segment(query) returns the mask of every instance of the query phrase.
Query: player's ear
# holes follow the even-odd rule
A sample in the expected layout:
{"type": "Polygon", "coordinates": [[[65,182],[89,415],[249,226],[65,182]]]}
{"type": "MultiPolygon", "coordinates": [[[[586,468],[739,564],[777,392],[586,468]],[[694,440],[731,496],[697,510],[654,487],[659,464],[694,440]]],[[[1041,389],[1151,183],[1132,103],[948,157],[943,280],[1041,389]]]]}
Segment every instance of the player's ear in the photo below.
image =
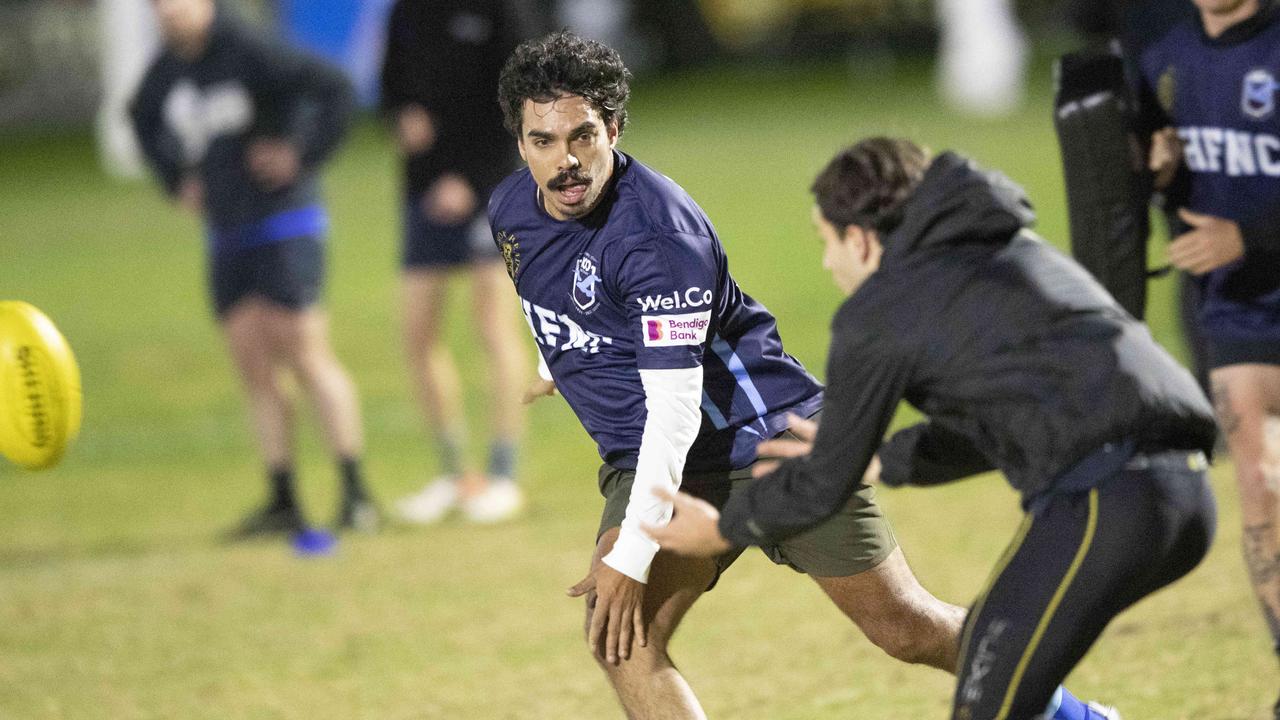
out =
{"type": "Polygon", "coordinates": [[[527,162],[527,157],[526,148],[524,142],[522,134],[521,136],[517,137],[517,143],[518,149],[520,156],[523,160],[527,162]]]}
{"type": "Polygon", "coordinates": [[[609,144],[611,148],[615,148],[619,137],[619,130],[616,118],[609,121],[606,125],[607,136],[609,140],[609,144]]]}

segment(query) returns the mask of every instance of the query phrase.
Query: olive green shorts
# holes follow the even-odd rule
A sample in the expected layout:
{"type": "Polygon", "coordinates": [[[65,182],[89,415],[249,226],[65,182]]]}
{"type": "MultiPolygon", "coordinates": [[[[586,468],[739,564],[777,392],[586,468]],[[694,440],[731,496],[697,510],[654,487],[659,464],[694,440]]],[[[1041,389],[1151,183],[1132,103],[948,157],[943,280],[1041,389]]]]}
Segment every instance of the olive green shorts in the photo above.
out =
{"type": "MultiPolygon", "coordinates": [[[[854,575],[878,566],[897,545],[891,526],[875,501],[875,488],[861,484],[841,511],[807,531],[775,545],[762,546],[761,550],[775,563],[815,577],[845,577],[854,575]]],[[[756,482],[749,467],[729,472],[685,475],[680,490],[722,508],[730,499],[756,482]]],[[[609,529],[620,526],[627,510],[635,471],[618,469],[606,464],[599,469],[598,480],[605,502],[597,538],[609,529]]],[[[717,557],[717,571],[711,587],[742,552],[744,548],[735,548],[717,557]]]]}

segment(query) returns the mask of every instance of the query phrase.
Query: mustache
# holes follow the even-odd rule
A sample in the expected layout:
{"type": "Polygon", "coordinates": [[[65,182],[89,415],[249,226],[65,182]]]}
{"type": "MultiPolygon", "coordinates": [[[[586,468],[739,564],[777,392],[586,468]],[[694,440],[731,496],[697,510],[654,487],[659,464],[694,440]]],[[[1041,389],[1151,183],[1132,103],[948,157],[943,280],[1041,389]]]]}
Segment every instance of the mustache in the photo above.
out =
{"type": "Polygon", "coordinates": [[[576,170],[569,170],[558,174],[547,183],[547,187],[552,190],[559,190],[570,185],[581,184],[590,184],[591,178],[583,174],[576,170]]]}

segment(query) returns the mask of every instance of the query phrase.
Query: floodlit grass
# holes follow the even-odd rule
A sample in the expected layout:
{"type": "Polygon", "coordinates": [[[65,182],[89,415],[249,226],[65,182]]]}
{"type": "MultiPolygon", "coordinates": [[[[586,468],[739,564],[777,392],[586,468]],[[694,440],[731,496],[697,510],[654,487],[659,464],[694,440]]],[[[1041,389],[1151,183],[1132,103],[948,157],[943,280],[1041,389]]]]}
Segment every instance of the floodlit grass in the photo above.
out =
{"type": "MultiPolygon", "coordinates": [[[[262,496],[260,473],[231,367],[207,308],[197,224],[167,206],[150,185],[117,183],[99,176],[88,137],[0,138],[0,297],[28,300],[54,316],[80,356],[87,404],[84,434],[61,468],[36,475],[0,463],[0,718],[587,718],[619,716],[615,701],[580,640],[581,606],[562,592],[584,572],[599,511],[593,447],[561,400],[535,405],[521,467],[533,505],[526,521],[486,530],[454,522],[427,530],[395,528],[375,537],[344,538],[334,558],[297,560],[283,544],[219,545],[215,536],[262,496]]],[[[820,370],[829,316],[839,299],[820,270],[820,249],[808,226],[808,181],[835,148],[868,133],[908,133],[936,148],[958,148],[1024,183],[1041,209],[1040,231],[1057,242],[1066,238],[1059,160],[1050,122],[1047,70],[1033,87],[1026,111],[1006,121],[977,122],[951,116],[935,102],[924,67],[847,64],[710,70],[638,84],[624,148],[684,185],[716,221],[739,283],[776,313],[790,351],[820,370]]],[[[945,716],[952,680],[942,673],[892,662],[873,647],[802,577],[749,553],[690,614],[673,652],[713,718],[936,718],[945,716]]],[[[1238,513],[1229,464],[1214,472],[1222,513],[1213,555],[1191,576],[1118,619],[1068,682],[1078,694],[1119,704],[1130,718],[1262,719],[1277,687],[1275,665],[1238,556],[1238,513]]],[[[334,220],[329,298],[336,346],[361,387],[369,440],[368,473],[379,496],[388,501],[415,488],[436,470],[399,358],[396,311],[397,169],[382,129],[373,121],[361,126],[327,175],[334,220]]],[[[1015,496],[999,478],[987,477],[936,490],[884,492],[881,499],[921,580],[939,596],[965,604],[975,595],[1018,521],[1015,496]]],[[[333,511],[335,473],[309,421],[300,431],[302,493],[313,519],[327,522],[333,511]]],[[[484,365],[464,315],[450,327],[475,397],[468,405],[478,432],[483,411],[484,365]]],[[[1155,286],[1154,326],[1159,338],[1175,344],[1164,283],[1155,286]]]]}

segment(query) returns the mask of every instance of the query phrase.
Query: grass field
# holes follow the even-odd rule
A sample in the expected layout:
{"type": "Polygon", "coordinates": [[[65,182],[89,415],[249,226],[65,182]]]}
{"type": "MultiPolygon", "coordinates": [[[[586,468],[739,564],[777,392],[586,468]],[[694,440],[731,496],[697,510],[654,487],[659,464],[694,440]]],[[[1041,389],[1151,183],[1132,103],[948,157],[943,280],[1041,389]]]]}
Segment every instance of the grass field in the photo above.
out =
{"type": "MultiPolygon", "coordinates": [[[[456,523],[345,539],[333,558],[299,560],[282,544],[219,545],[214,538],[262,495],[260,472],[233,372],[207,311],[196,223],[167,206],[150,185],[113,183],[99,176],[89,137],[0,138],[0,298],[30,301],[54,316],[77,350],[84,374],[86,417],[82,438],[59,469],[32,475],[0,462],[0,718],[594,718],[619,716],[614,699],[580,640],[581,605],[563,594],[585,571],[598,512],[594,448],[560,399],[534,406],[522,467],[532,506],[526,521],[487,530],[456,523]]],[[[951,116],[935,102],[925,67],[839,64],[713,70],[638,84],[623,148],[682,183],[715,220],[739,282],[777,314],[789,349],[811,367],[821,368],[829,316],[838,299],[819,267],[820,251],[808,228],[808,180],[837,146],[868,133],[909,133],[936,148],[955,147],[1008,172],[1038,201],[1042,233],[1058,242],[1066,236],[1060,170],[1050,122],[1047,69],[1042,68],[1025,112],[1009,120],[980,123],[951,116]]],[[[940,672],[894,663],[873,647],[803,578],[749,553],[690,614],[673,652],[713,718],[944,718],[952,679],[940,672]]],[[[1277,689],[1276,668],[1238,556],[1238,514],[1229,463],[1213,471],[1220,502],[1220,532],[1213,553],[1193,575],[1119,618],[1068,681],[1077,694],[1117,703],[1131,720],[1262,718],[1277,689]]],[[[385,501],[414,489],[436,471],[406,380],[396,329],[397,170],[385,136],[371,121],[359,128],[330,171],[327,186],[334,217],[329,298],[336,345],[361,387],[369,440],[367,466],[374,488],[385,501]]],[[[999,478],[987,477],[936,490],[885,492],[880,495],[919,578],[937,595],[964,604],[975,595],[1018,521],[1015,496],[999,478]]],[[[299,434],[303,497],[317,522],[332,516],[335,473],[309,421],[299,434]]],[[[483,390],[485,373],[465,320],[452,326],[468,384],[483,390]]],[[[1171,288],[1160,283],[1153,303],[1157,336],[1177,343],[1165,306],[1171,288]]]]}

